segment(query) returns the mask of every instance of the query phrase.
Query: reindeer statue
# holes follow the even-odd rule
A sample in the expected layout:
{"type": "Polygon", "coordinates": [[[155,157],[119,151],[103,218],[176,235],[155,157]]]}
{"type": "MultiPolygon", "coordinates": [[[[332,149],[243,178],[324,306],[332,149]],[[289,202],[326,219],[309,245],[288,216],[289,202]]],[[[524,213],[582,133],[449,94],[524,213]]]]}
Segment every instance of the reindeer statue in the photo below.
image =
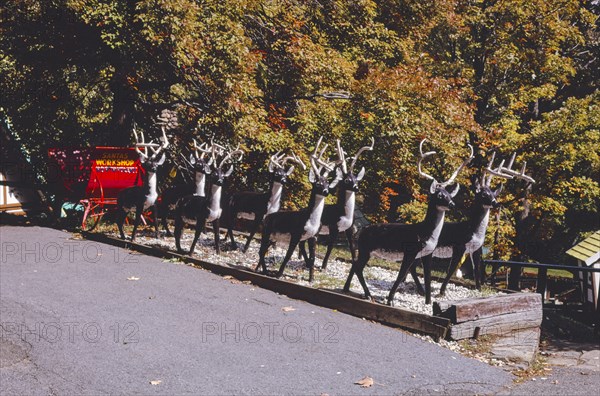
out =
{"type": "Polygon", "coordinates": [[[158,211],[161,215],[161,223],[168,237],[173,236],[168,227],[167,218],[170,212],[174,210],[178,199],[184,196],[191,194],[201,196],[205,196],[205,192],[206,176],[210,174],[211,170],[211,166],[213,159],[212,154],[212,148],[205,143],[198,145],[195,139],[193,139],[194,151],[190,154],[189,161],[194,171],[194,186],[182,185],[174,186],[165,190],[161,195],[158,211]]]}
{"type": "MultiPolygon", "coordinates": [[[[468,219],[461,222],[446,222],[443,227],[436,247],[432,254],[433,257],[442,258],[451,258],[449,270],[440,290],[440,295],[443,296],[450,278],[458,268],[461,259],[465,253],[469,254],[474,270],[474,276],[477,288],[480,289],[480,256],[474,258],[474,253],[479,252],[483,245],[488,224],[490,209],[499,207],[497,198],[502,189],[502,184],[494,192],[490,187],[493,176],[504,179],[512,179],[511,175],[502,173],[503,161],[496,170],[492,169],[495,153],[493,153],[487,168],[483,171],[483,175],[476,188],[472,209],[468,219]]],[[[416,283],[419,281],[412,273],[416,283]]]]}
{"type": "MultiPolygon", "coordinates": [[[[525,174],[527,162],[524,162],[520,171],[516,171],[512,169],[516,157],[516,153],[513,153],[507,167],[504,167],[502,162],[499,169],[503,173],[512,176],[517,179],[524,180],[528,186],[535,183],[535,181],[532,177],[525,174]]],[[[495,283],[495,279],[496,275],[499,265],[493,265],[491,277],[490,277],[492,285],[496,284],[495,283]]],[[[480,275],[483,280],[484,278],[484,266],[481,267],[482,271],[480,275]]]]}
{"type": "MultiPolygon", "coordinates": [[[[323,155],[328,145],[318,152],[322,140],[321,136],[310,159],[311,166],[309,174],[309,180],[313,185],[309,202],[307,208],[297,211],[281,211],[267,215],[264,220],[259,256],[259,262],[255,271],[262,267],[263,272],[267,272],[265,261],[265,256],[272,242],[283,242],[288,243],[288,250],[276,276],[281,278],[287,264],[300,241],[308,240],[316,235],[321,225],[321,216],[323,211],[325,198],[329,193],[329,189],[334,187],[340,179],[336,178],[329,184],[328,175],[332,170],[335,164],[323,159],[323,155]]],[[[312,281],[314,270],[314,256],[306,260],[310,271],[309,280],[312,281]]]]}
{"type": "Polygon", "coordinates": [[[254,221],[250,227],[250,232],[242,252],[246,253],[251,241],[266,215],[279,211],[283,187],[294,170],[294,165],[290,165],[286,170],[286,162],[290,161],[299,165],[305,170],[306,166],[293,152],[284,158],[284,154],[277,153],[271,156],[268,167],[270,177],[269,192],[258,192],[248,191],[235,194],[230,197],[226,211],[228,227],[227,236],[230,238],[232,246],[237,249],[233,234],[233,228],[236,218],[243,218],[254,221]]]}
{"type": "MultiPolygon", "coordinates": [[[[352,279],[355,273],[365,293],[365,298],[370,298],[371,296],[363,275],[363,271],[371,256],[374,255],[379,257],[402,262],[398,276],[391,289],[388,296],[388,304],[393,306],[393,299],[400,282],[405,279],[416,258],[428,257],[435,248],[444,223],[445,212],[454,207],[453,197],[458,193],[459,187],[458,183],[450,193],[445,188],[453,182],[460,171],[472,158],[473,150],[470,145],[471,154],[455,171],[447,181],[440,183],[433,177],[423,172],[421,168],[422,160],[436,153],[434,151],[423,153],[422,149],[425,139],[419,145],[421,155],[418,164],[418,171],[421,176],[432,181],[429,192],[429,199],[426,217],[422,222],[414,224],[402,224],[398,223],[370,225],[362,229],[357,241],[358,249],[358,259],[354,262],[344,287],[345,292],[349,291],[352,279]]],[[[425,292],[427,304],[431,303],[430,278],[430,261],[423,260],[426,289],[425,292]]]]}
{"type": "MultiPolygon", "coordinates": [[[[342,181],[338,184],[337,200],[336,204],[325,206],[321,219],[322,225],[318,235],[328,235],[327,250],[322,262],[322,270],[326,269],[328,260],[334,244],[338,237],[339,233],[345,232],[349,246],[353,262],[355,259],[355,254],[353,244],[353,232],[352,228],[354,221],[355,195],[358,190],[358,184],[364,176],[365,172],[364,166],[359,172],[357,176],[354,172],[354,168],[358,158],[365,151],[374,149],[374,140],[372,137],[370,146],[365,146],[358,150],[354,157],[351,157],[352,161],[349,170],[346,163],[345,153],[342,147],[339,138],[336,142],[338,158],[336,170],[337,174],[337,178],[342,181]]],[[[306,258],[305,245],[305,240],[300,243],[301,254],[306,258]]],[[[312,241],[309,240],[309,247],[316,245],[316,240],[312,241]]],[[[310,252],[310,256],[314,257],[314,252],[310,252]]]]}
{"type": "Polygon", "coordinates": [[[234,150],[228,150],[221,162],[216,167],[217,159],[217,152],[224,148],[213,143],[212,148],[212,160],[214,168],[209,173],[212,182],[210,196],[190,195],[186,196],[179,199],[176,205],[175,214],[175,233],[176,247],[178,252],[182,253],[181,240],[184,224],[188,224],[195,225],[195,235],[189,251],[189,255],[193,254],[195,246],[204,226],[207,221],[212,223],[213,227],[215,243],[215,249],[218,255],[220,251],[219,219],[222,211],[221,206],[221,199],[222,187],[226,178],[232,174],[235,160],[240,161],[243,154],[239,147],[234,150]],[[226,170],[222,169],[228,162],[232,165],[226,170]],[[235,159],[236,154],[240,155],[239,159],[235,159]]]}
{"type": "MultiPolygon", "coordinates": [[[[120,192],[117,198],[117,223],[120,233],[121,238],[125,240],[125,235],[123,229],[123,224],[129,212],[135,209],[136,214],[131,239],[133,241],[142,216],[142,212],[153,206],[158,196],[157,191],[157,178],[156,174],[158,167],[164,163],[165,159],[165,154],[163,151],[168,147],[169,142],[163,125],[162,130],[161,144],[153,143],[145,143],[143,132],[140,131],[140,139],[135,129],[133,130],[136,141],[135,149],[140,157],[140,161],[145,172],[142,186],[136,186],[125,189],[120,192]],[[152,149],[152,155],[148,155],[148,148],[152,149]],[[162,151],[162,156],[158,156],[162,151]]],[[[155,207],[154,214],[154,222],[157,239],[159,237],[158,230],[157,212],[155,207]]]]}

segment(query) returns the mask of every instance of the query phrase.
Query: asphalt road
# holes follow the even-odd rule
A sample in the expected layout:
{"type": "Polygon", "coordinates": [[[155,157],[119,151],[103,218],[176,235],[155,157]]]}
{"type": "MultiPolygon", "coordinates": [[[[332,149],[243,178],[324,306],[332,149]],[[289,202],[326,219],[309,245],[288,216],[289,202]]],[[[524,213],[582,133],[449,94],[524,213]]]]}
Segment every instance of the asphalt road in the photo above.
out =
{"type": "Polygon", "coordinates": [[[74,239],[71,234],[47,228],[2,226],[0,230],[1,253],[0,270],[0,394],[187,394],[359,394],[489,394],[508,392],[514,376],[504,370],[465,357],[397,330],[295,300],[246,284],[236,283],[202,270],[132,253],[106,245],[74,239]],[[373,377],[375,384],[367,389],[353,383],[367,376],[373,377]]]}

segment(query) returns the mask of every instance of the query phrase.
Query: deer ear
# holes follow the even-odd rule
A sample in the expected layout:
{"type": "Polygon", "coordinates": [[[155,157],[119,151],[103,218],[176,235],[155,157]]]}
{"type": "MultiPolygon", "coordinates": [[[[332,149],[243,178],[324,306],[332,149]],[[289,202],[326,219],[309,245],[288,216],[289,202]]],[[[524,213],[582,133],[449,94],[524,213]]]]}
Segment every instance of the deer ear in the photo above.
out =
{"type": "Polygon", "coordinates": [[[166,160],[166,156],[165,153],[163,153],[160,160],[157,163],[158,166],[162,165],[165,161],[166,160]]]}
{"type": "Polygon", "coordinates": [[[224,177],[228,177],[232,174],[234,166],[233,167],[233,163],[224,175],[224,177]]]}
{"type": "Polygon", "coordinates": [[[311,168],[309,172],[309,182],[314,183],[316,182],[316,177],[312,168],[311,168]]]}
{"type": "Polygon", "coordinates": [[[362,168],[358,175],[357,176],[356,180],[359,181],[361,181],[363,178],[365,174],[365,169],[363,166],[362,168]]]}
{"type": "Polygon", "coordinates": [[[434,194],[438,185],[438,183],[434,180],[433,180],[431,185],[430,188],[430,194],[434,194]]]}
{"type": "Polygon", "coordinates": [[[458,183],[457,182],[453,190],[453,191],[450,192],[450,195],[453,199],[456,196],[460,189],[460,184],[458,183]]]}
{"type": "Polygon", "coordinates": [[[190,154],[190,160],[189,160],[192,165],[195,165],[196,163],[196,159],[194,155],[192,154],[190,154]]]}
{"type": "Polygon", "coordinates": [[[209,163],[208,164],[204,164],[204,173],[206,174],[210,174],[212,173],[212,169],[209,163]]]}
{"type": "Polygon", "coordinates": [[[289,176],[294,170],[295,169],[294,166],[291,166],[285,174],[287,175],[285,176],[289,176]]]}
{"type": "Polygon", "coordinates": [[[273,173],[274,171],[273,163],[270,160],[268,167],[268,169],[269,173],[273,173]]]}
{"type": "Polygon", "coordinates": [[[497,198],[502,191],[503,189],[503,184],[500,184],[498,188],[494,191],[494,197],[497,198]]]}
{"type": "Polygon", "coordinates": [[[336,170],[336,180],[340,180],[343,179],[343,172],[341,168],[337,167],[336,170]]]}

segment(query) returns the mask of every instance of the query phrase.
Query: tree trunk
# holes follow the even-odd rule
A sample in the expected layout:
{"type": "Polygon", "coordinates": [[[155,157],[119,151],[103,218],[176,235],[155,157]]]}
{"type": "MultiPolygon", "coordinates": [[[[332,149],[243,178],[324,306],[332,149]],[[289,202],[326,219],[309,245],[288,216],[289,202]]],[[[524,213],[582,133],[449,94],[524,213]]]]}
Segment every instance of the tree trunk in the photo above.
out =
{"type": "Polygon", "coordinates": [[[111,119],[107,136],[109,140],[109,144],[117,146],[127,146],[131,145],[131,137],[133,126],[135,119],[135,104],[136,96],[135,91],[130,83],[130,78],[134,75],[130,67],[118,66],[116,71],[110,83],[110,86],[113,93],[113,104],[112,108],[111,119]]]}
{"type": "MultiPolygon", "coordinates": [[[[529,231],[531,230],[530,223],[530,212],[531,204],[528,198],[533,184],[528,184],[524,191],[522,202],[523,208],[521,212],[517,216],[515,224],[515,230],[516,234],[515,239],[515,245],[519,252],[510,259],[515,261],[525,261],[526,257],[530,238],[534,237],[529,231]]],[[[523,268],[521,267],[513,267],[510,272],[508,288],[512,290],[520,290],[519,283],[523,268]]]]}

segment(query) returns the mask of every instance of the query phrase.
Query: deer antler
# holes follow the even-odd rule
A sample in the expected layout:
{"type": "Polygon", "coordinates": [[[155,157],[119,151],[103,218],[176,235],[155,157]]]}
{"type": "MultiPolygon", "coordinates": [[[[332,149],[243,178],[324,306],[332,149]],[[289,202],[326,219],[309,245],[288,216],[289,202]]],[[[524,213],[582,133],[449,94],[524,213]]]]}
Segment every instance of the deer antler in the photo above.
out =
{"type": "Polygon", "coordinates": [[[437,182],[434,177],[423,172],[422,169],[421,165],[423,160],[428,157],[432,155],[436,154],[436,151],[430,151],[425,153],[424,154],[422,149],[423,145],[426,140],[427,139],[423,139],[420,143],[419,148],[420,154],[420,158],[418,162],[418,173],[423,177],[430,180],[435,181],[437,182]]]}
{"type": "Polygon", "coordinates": [[[278,152],[271,156],[269,162],[268,166],[269,172],[273,172],[274,171],[274,167],[281,168],[283,167],[280,161],[283,158],[284,154],[279,155],[281,151],[278,151],[278,152]]]}
{"type": "Polygon", "coordinates": [[[321,172],[324,168],[327,172],[328,173],[332,171],[335,164],[323,159],[323,155],[329,144],[325,144],[324,146],[317,156],[317,153],[323,137],[321,136],[316,145],[315,150],[310,159],[311,161],[311,165],[313,169],[317,174],[321,175],[321,172]]]}
{"type": "Polygon", "coordinates": [[[453,183],[455,179],[464,166],[468,164],[474,157],[474,150],[471,144],[467,144],[470,150],[470,154],[469,155],[461,164],[455,171],[448,180],[440,184],[444,187],[445,187],[453,183]]]}
{"type": "Polygon", "coordinates": [[[503,164],[505,163],[503,159],[500,164],[496,169],[492,169],[493,161],[494,163],[496,153],[494,151],[488,165],[484,170],[484,174],[482,178],[481,185],[483,187],[490,187],[491,181],[494,176],[506,179],[511,179],[514,177],[508,174],[502,173],[503,164]]]}
{"type": "Polygon", "coordinates": [[[516,157],[516,152],[512,154],[508,167],[503,167],[503,165],[502,164],[499,168],[501,172],[504,172],[519,179],[525,180],[529,183],[535,183],[535,180],[531,177],[525,174],[526,166],[527,162],[525,161],[523,164],[521,171],[518,172],[513,170],[512,169],[513,164],[516,157]]]}
{"type": "MultiPolygon", "coordinates": [[[[421,176],[430,180],[434,181],[438,183],[436,179],[434,177],[423,172],[421,166],[423,160],[428,157],[436,153],[436,151],[432,151],[424,153],[422,149],[424,143],[426,139],[423,139],[420,143],[419,147],[420,153],[420,159],[418,163],[418,171],[421,176]]],[[[443,188],[453,183],[455,179],[464,166],[472,160],[474,156],[474,150],[472,146],[468,144],[470,150],[470,154],[461,164],[454,172],[449,179],[442,183],[439,183],[443,188]]]]}
{"type": "Polygon", "coordinates": [[[345,153],[341,145],[340,139],[336,139],[336,149],[338,156],[338,161],[336,161],[336,163],[341,164],[342,172],[345,174],[349,173],[348,172],[345,155],[345,153]]]}
{"type": "MultiPolygon", "coordinates": [[[[305,171],[306,167],[306,166],[300,158],[296,156],[296,154],[292,151],[291,155],[285,157],[281,163],[281,167],[284,167],[285,165],[288,161],[292,161],[296,163],[301,166],[305,171]]],[[[292,165],[288,171],[289,174],[293,170],[294,166],[292,165]]]]}
{"type": "Polygon", "coordinates": [[[153,153],[150,159],[152,160],[156,159],[161,152],[169,146],[168,138],[166,134],[165,127],[161,126],[162,135],[160,139],[158,140],[161,140],[161,144],[158,144],[150,143],[149,147],[150,147],[153,152],[153,153]],[[158,146],[158,149],[154,148],[158,146]]]}
{"type": "Polygon", "coordinates": [[[208,146],[209,145],[205,142],[204,142],[199,145],[198,146],[197,142],[195,138],[193,139],[194,149],[194,153],[197,159],[204,159],[204,157],[212,152],[212,148],[208,146]]]}
{"type": "Polygon", "coordinates": [[[235,150],[229,150],[222,160],[218,166],[220,170],[226,162],[228,162],[232,163],[236,161],[240,161],[243,155],[243,151],[239,148],[240,147],[239,143],[235,150]],[[234,158],[234,155],[239,153],[240,155],[241,156],[237,159],[234,158]]]}
{"type": "Polygon", "coordinates": [[[372,151],[374,148],[374,139],[375,138],[371,137],[371,145],[362,147],[352,158],[353,158],[353,160],[350,167],[350,172],[352,172],[356,163],[357,160],[362,153],[367,150],[372,151]]]}
{"type": "MultiPolygon", "coordinates": [[[[144,135],[142,131],[139,132],[139,137],[134,125],[133,131],[136,142],[135,147],[136,152],[140,155],[142,162],[147,161],[150,157],[150,160],[154,160],[162,148],[166,148],[159,144],[151,142],[149,143],[145,143],[144,135]],[[153,153],[151,157],[148,156],[148,148],[152,149],[153,153]],[[158,146],[158,150],[154,149],[158,146]],[[140,150],[142,147],[143,151],[140,150]]],[[[167,143],[168,147],[168,141],[163,128],[163,133],[164,139],[167,143]]]]}
{"type": "Polygon", "coordinates": [[[133,128],[133,133],[136,141],[135,148],[136,152],[138,153],[141,158],[142,162],[148,159],[148,149],[145,143],[143,132],[140,131],[141,139],[140,138],[136,130],[135,125],[133,128]],[[140,149],[141,148],[145,151],[141,151],[140,149]]]}

